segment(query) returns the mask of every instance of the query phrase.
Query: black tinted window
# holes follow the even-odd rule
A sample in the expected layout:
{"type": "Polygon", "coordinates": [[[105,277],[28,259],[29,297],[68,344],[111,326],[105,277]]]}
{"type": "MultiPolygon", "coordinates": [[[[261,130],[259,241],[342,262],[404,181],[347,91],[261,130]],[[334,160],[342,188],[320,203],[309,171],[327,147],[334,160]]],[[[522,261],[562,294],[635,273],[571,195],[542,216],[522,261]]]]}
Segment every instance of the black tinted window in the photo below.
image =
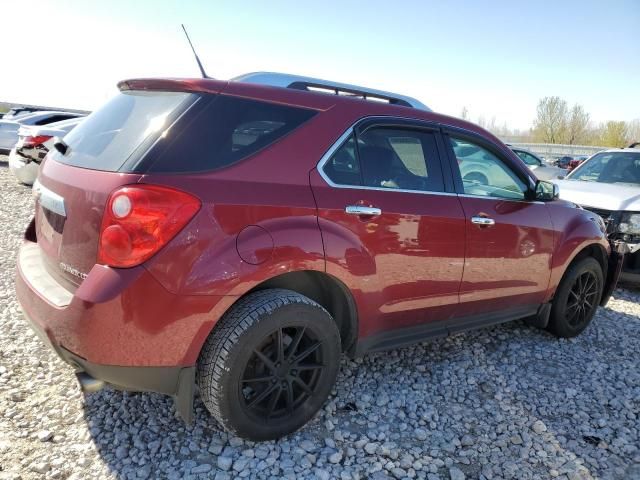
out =
{"type": "Polygon", "coordinates": [[[347,141],[334,153],[324,167],[323,171],[334,184],[343,185],[362,185],[361,177],[355,149],[355,141],[352,134],[347,141]]]}
{"type": "Polygon", "coordinates": [[[433,133],[416,130],[389,128],[371,128],[360,136],[358,146],[359,161],[361,166],[364,185],[369,187],[424,191],[443,191],[444,187],[435,137],[433,133]]]}
{"type": "Polygon", "coordinates": [[[194,172],[212,170],[230,165],[243,159],[281,138],[317,113],[311,110],[229,96],[219,95],[191,111],[180,120],[176,126],[173,137],[169,136],[164,144],[160,143],[150,157],[150,172],[194,172]]]}

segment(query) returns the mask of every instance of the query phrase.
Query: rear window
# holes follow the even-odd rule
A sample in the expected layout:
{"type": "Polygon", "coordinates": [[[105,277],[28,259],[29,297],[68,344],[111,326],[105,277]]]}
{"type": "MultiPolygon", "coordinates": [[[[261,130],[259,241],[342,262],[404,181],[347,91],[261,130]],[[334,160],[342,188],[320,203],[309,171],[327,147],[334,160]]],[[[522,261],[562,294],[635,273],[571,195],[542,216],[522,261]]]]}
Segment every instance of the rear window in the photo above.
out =
{"type": "Polygon", "coordinates": [[[280,139],[315,115],[316,111],[307,109],[230,96],[220,95],[214,97],[207,97],[207,101],[197,105],[178,121],[167,138],[161,140],[143,162],[151,172],[176,173],[210,171],[231,165],[253,154],[280,139]]]}
{"type": "Polygon", "coordinates": [[[133,155],[146,150],[186,107],[194,102],[197,96],[189,93],[181,92],[154,92],[126,91],[119,94],[102,107],[87,117],[63,139],[70,148],[65,156],[53,150],[53,157],[56,161],[78,167],[106,171],[118,171],[133,155]]]}

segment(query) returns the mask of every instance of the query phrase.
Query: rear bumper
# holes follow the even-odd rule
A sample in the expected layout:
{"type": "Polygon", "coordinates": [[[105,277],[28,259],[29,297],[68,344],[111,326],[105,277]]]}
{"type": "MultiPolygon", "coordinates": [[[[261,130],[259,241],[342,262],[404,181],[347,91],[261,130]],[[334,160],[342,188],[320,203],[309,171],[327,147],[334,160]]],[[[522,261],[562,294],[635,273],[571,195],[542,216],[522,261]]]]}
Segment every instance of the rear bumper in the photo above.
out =
{"type": "Polygon", "coordinates": [[[40,254],[38,244],[26,241],[20,251],[16,279],[16,293],[23,310],[37,329],[42,332],[58,352],[62,348],[94,364],[139,367],[185,367],[195,365],[202,345],[228,302],[225,296],[186,296],[169,293],[145,268],[115,269],[96,264],[75,292],[68,291],[47,272],[43,261],[39,263],[31,257],[40,254]]]}
{"type": "Polygon", "coordinates": [[[217,320],[236,297],[214,296],[187,296],[170,294],[145,268],[117,269],[96,265],[73,293],[59,284],[38,259],[40,249],[36,243],[25,241],[19,254],[16,281],[16,293],[24,315],[40,338],[77,372],[124,390],[156,392],[173,396],[179,413],[188,423],[191,418],[196,363],[201,347],[217,320]]]}
{"type": "MultiPolygon", "coordinates": [[[[143,391],[154,392],[169,395],[174,398],[178,412],[187,423],[191,423],[192,419],[194,387],[196,366],[186,367],[142,367],[103,365],[94,363],[74,354],[60,345],[52,342],[46,332],[23,310],[23,314],[36,334],[51,348],[56,352],[61,359],[73,367],[77,374],[83,373],[88,378],[98,380],[121,390],[143,391]]],[[[82,389],[84,387],[85,382],[81,382],[82,389]]]]}

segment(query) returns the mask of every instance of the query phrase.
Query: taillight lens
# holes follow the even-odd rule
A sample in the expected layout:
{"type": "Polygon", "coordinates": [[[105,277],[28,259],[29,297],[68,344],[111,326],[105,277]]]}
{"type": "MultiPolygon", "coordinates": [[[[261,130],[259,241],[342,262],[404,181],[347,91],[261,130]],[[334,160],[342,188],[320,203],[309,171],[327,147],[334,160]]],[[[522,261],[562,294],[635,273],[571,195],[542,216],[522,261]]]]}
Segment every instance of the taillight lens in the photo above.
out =
{"type": "Polygon", "coordinates": [[[41,145],[53,137],[51,136],[44,135],[41,135],[37,136],[26,136],[23,142],[23,146],[33,147],[39,145],[41,145]]]}
{"type": "Polygon", "coordinates": [[[106,206],[101,227],[97,262],[114,267],[133,267],[149,259],[171,240],[194,217],[202,203],[195,197],[187,193],[170,188],[152,185],[136,185],[122,187],[111,193],[106,206]]]}

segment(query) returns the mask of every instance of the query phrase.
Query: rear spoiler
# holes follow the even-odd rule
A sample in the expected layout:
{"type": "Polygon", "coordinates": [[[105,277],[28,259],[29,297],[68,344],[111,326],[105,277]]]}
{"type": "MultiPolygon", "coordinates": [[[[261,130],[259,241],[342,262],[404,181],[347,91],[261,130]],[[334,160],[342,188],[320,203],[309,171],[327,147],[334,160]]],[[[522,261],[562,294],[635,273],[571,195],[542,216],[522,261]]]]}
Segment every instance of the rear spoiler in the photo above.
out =
{"type": "Polygon", "coordinates": [[[209,93],[216,94],[221,92],[227,85],[229,81],[221,81],[210,79],[187,79],[169,78],[165,79],[159,78],[143,78],[139,79],[130,79],[118,82],[117,86],[120,91],[138,90],[149,91],[191,92],[196,93],[209,93]]]}

